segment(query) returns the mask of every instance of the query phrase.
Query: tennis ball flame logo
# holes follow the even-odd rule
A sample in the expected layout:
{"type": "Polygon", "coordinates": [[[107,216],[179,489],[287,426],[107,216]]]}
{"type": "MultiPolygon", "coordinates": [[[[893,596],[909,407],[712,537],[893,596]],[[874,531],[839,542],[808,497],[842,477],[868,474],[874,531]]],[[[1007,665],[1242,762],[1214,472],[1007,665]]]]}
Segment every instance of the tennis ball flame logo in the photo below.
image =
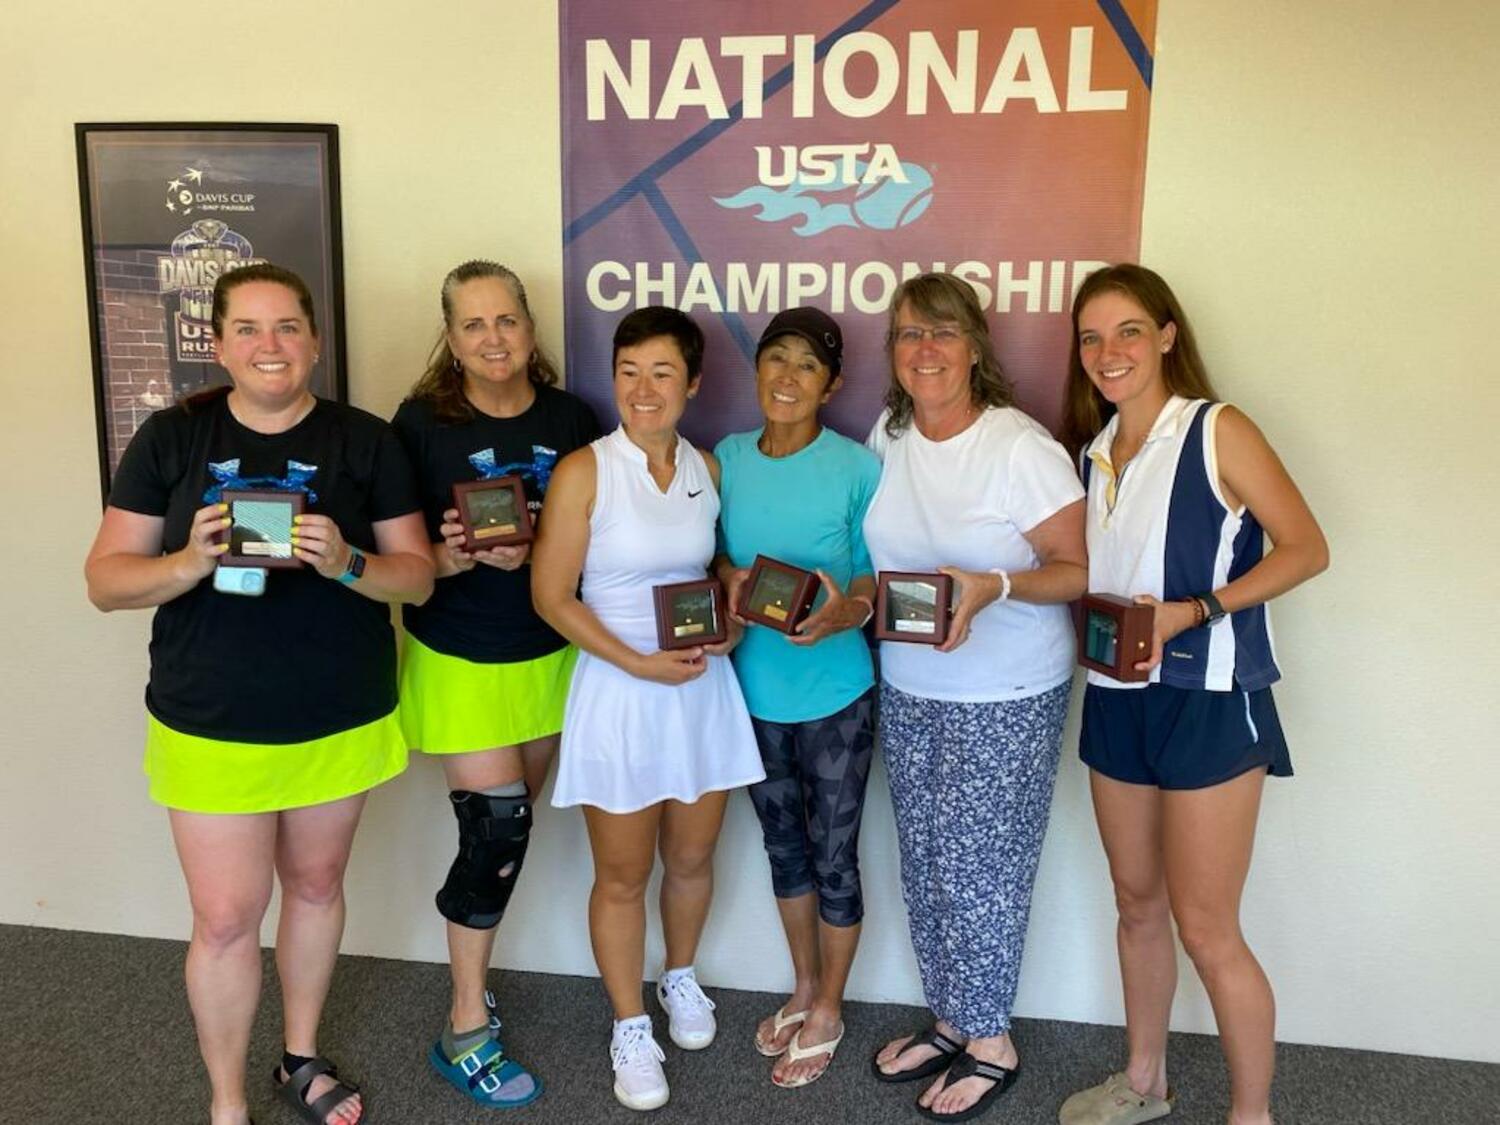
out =
{"type": "Polygon", "coordinates": [[[891,230],[912,224],[926,212],[934,197],[934,181],[930,172],[919,164],[904,162],[879,163],[879,153],[870,161],[846,160],[844,175],[831,179],[820,168],[809,168],[805,159],[802,170],[782,188],[759,183],[728,197],[714,197],[716,204],[727,209],[760,208],[752,217],[763,222],[800,221],[792,229],[799,237],[811,237],[842,227],[891,230]]]}

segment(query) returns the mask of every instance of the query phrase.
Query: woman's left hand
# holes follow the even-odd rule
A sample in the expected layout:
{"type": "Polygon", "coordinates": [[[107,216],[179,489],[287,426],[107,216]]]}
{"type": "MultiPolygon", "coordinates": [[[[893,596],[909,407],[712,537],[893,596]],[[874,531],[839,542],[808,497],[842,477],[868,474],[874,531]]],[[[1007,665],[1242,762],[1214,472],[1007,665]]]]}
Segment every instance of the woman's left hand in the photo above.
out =
{"type": "Polygon", "coordinates": [[[717,644],[702,646],[704,654],[716,656],[728,656],[738,644],[744,635],[744,627],[737,618],[732,615],[726,615],[726,640],[717,644]]]}
{"type": "Polygon", "coordinates": [[[948,637],[935,651],[952,652],[967,640],[973,618],[1000,596],[1003,586],[1001,578],[998,574],[968,571],[950,566],[938,567],[938,572],[950,576],[958,588],[958,598],[950,619],[948,637]]]}
{"type": "Polygon", "coordinates": [[[792,644],[806,647],[813,645],[827,636],[861,625],[869,608],[865,600],[848,597],[833,578],[825,570],[817,569],[817,574],[827,595],[825,603],[802,621],[788,638],[792,644]]]}
{"type": "Polygon", "coordinates": [[[1163,602],[1150,595],[1137,595],[1132,599],[1136,605],[1147,605],[1154,608],[1152,650],[1148,660],[1137,662],[1134,666],[1137,671],[1149,671],[1161,664],[1166,643],[1181,633],[1197,624],[1198,617],[1192,601],[1175,601],[1163,602]]]}
{"type": "Polygon", "coordinates": [[[516,571],[529,559],[531,548],[529,541],[517,544],[497,546],[472,552],[471,557],[477,563],[508,571],[516,571]]]}
{"type": "Polygon", "coordinates": [[[339,578],[347,570],[353,550],[343,537],[336,523],[326,515],[305,513],[295,517],[292,539],[293,555],[314,568],[319,575],[329,578],[339,578]]]}

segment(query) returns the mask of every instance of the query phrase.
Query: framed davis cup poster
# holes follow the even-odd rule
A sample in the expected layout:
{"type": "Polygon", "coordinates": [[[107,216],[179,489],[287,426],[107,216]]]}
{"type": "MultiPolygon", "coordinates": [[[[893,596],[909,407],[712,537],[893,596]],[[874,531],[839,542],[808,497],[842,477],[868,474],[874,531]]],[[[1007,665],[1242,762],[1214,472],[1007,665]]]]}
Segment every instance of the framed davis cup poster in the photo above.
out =
{"type": "Polygon", "coordinates": [[[107,500],[112,476],[131,437],[148,415],[198,391],[227,383],[227,374],[213,361],[211,307],[214,283],[221,274],[251,263],[270,262],[301,275],[313,295],[321,347],[310,390],[319,397],[342,400],[346,394],[346,373],[337,126],[329,124],[85,124],[75,125],[102,487],[107,500]]]}

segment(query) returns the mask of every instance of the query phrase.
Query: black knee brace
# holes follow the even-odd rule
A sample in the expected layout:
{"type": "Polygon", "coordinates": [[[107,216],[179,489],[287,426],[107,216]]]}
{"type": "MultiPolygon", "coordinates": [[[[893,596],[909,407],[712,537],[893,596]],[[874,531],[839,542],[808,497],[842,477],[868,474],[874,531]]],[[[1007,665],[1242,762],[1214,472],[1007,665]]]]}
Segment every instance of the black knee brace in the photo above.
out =
{"type": "Polygon", "coordinates": [[[532,822],[532,811],[529,796],[500,796],[455,789],[449,795],[459,827],[459,852],[435,901],[439,911],[447,920],[473,929],[490,929],[499,923],[518,877],[528,845],[532,822]]]}

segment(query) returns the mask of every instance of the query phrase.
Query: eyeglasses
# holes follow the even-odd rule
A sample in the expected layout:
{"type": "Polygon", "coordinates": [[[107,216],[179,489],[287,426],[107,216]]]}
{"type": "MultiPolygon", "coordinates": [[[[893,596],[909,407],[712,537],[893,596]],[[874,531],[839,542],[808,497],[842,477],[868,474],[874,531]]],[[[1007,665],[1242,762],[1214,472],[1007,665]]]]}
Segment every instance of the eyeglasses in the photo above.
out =
{"type": "Polygon", "coordinates": [[[934,328],[925,328],[909,325],[896,328],[892,334],[892,339],[895,343],[911,346],[920,344],[923,340],[929,337],[938,345],[948,345],[956,343],[964,338],[964,334],[959,328],[951,326],[941,326],[934,328]]]}

